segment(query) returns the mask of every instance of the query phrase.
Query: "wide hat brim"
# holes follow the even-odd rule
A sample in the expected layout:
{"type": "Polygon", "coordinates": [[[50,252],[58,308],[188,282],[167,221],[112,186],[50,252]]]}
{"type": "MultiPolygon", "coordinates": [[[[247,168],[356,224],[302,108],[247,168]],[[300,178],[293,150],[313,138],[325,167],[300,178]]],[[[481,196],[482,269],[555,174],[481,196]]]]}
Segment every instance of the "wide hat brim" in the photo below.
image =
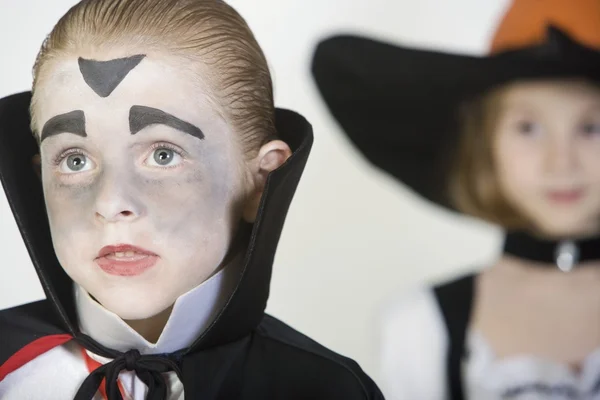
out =
{"type": "Polygon", "coordinates": [[[600,52],[579,44],[557,29],[549,26],[546,42],[537,46],[481,57],[405,48],[358,36],[344,35],[332,37],[319,43],[313,58],[312,71],[319,90],[329,110],[350,139],[371,163],[389,173],[423,197],[441,206],[454,209],[448,195],[448,179],[459,136],[458,108],[464,102],[505,83],[523,80],[578,77],[596,82],[600,80],[600,52]]]}

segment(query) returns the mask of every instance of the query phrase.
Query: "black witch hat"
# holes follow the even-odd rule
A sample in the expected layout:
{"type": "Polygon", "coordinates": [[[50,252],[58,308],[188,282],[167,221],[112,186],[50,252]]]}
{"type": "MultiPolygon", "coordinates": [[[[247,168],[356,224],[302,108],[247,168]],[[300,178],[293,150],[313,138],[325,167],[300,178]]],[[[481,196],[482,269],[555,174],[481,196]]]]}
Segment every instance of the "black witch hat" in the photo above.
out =
{"type": "Polygon", "coordinates": [[[392,175],[427,199],[445,207],[453,208],[448,193],[449,172],[459,136],[458,108],[464,102],[506,83],[522,80],[577,77],[596,81],[600,80],[600,1],[546,0],[542,2],[526,0],[516,0],[509,9],[496,32],[489,55],[479,57],[400,47],[361,37],[349,35],[334,36],[319,43],[313,58],[312,71],[321,94],[331,112],[351,140],[370,162],[392,175]]]}

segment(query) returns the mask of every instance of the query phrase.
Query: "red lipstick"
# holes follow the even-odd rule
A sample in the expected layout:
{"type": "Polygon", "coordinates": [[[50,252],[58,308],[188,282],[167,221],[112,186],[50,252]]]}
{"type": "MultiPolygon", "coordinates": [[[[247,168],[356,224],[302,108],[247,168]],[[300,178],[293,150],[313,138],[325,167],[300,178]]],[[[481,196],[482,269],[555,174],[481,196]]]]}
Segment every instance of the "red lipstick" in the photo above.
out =
{"type": "Polygon", "coordinates": [[[136,276],[141,274],[156,264],[159,257],[154,253],[136,246],[125,244],[104,246],[99,252],[95,262],[102,270],[111,275],[124,276],[136,276]]]}

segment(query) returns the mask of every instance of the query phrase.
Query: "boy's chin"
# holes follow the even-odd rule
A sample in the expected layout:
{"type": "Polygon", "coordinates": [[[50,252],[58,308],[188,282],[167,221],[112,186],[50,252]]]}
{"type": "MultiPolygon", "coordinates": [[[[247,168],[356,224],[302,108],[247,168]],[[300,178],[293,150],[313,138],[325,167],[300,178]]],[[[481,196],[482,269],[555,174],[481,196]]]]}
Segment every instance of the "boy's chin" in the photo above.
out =
{"type": "Polygon", "coordinates": [[[156,296],[156,291],[150,291],[146,294],[135,293],[130,293],[124,296],[106,294],[95,299],[105,308],[118,316],[122,319],[131,321],[148,319],[153,317],[168,309],[173,305],[173,301],[168,299],[156,296]]]}

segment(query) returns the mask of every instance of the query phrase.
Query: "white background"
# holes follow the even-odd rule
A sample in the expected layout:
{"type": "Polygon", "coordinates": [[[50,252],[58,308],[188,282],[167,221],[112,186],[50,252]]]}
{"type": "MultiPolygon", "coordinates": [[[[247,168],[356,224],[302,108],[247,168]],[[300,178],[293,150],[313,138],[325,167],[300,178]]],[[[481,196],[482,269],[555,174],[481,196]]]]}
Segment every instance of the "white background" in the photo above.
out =
{"type": "MultiPolygon", "coordinates": [[[[369,374],[377,378],[376,352],[377,346],[375,323],[378,311],[389,298],[400,296],[409,286],[437,281],[484,265],[498,250],[501,234],[496,228],[444,211],[424,202],[391,179],[372,168],[347,141],[334,121],[325,110],[310,76],[309,63],[315,43],[326,34],[338,32],[359,32],[398,43],[482,55],[499,18],[507,5],[506,0],[230,0],[231,4],[246,18],[268,57],[275,82],[277,106],[298,110],[312,122],[315,132],[315,145],[287,220],[276,260],[269,311],[323,344],[357,360],[369,374]]],[[[75,0],[0,0],[0,97],[30,88],[33,61],[42,41],[53,25],[75,0]]],[[[0,194],[0,309],[43,298],[42,291],[4,196],[0,194]]]]}

